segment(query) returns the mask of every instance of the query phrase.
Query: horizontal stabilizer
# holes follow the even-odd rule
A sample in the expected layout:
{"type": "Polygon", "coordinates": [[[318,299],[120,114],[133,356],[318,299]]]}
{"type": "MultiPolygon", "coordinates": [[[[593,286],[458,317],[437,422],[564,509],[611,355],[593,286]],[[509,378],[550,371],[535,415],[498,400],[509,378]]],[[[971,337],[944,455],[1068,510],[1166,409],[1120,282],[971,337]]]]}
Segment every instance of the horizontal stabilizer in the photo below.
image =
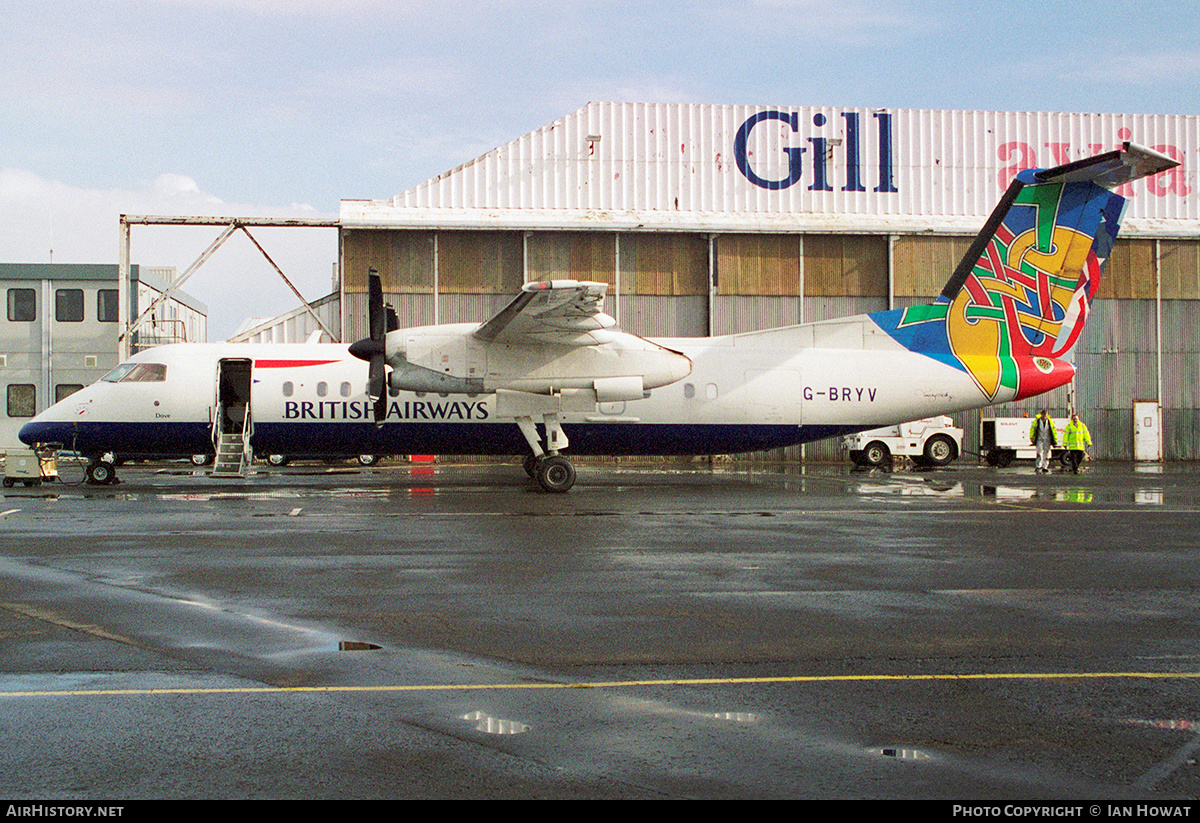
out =
{"type": "Polygon", "coordinates": [[[1034,176],[1039,183],[1068,183],[1089,181],[1110,189],[1178,166],[1179,162],[1163,154],[1125,141],[1120,149],[1056,167],[1035,172],[1034,176]]]}

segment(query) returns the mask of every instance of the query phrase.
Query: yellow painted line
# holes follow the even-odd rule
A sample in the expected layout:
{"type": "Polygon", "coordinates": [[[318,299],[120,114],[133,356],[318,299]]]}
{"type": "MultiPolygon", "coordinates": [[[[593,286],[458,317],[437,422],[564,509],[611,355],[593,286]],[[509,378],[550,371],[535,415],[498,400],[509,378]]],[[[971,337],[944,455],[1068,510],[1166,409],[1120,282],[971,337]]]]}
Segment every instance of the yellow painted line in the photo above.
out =
{"type": "Polygon", "coordinates": [[[790,676],[745,678],[716,678],[604,681],[573,683],[429,684],[425,685],[252,687],[107,689],[0,691],[0,697],[55,697],[252,694],[325,693],[449,692],[454,691],[603,689],[654,686],[676,686],[859,682],[983,681],[1114,679],[1200,679],[1200,672],[1052,672],[1048,673],[992,673],[958,674],[790,676]]]}

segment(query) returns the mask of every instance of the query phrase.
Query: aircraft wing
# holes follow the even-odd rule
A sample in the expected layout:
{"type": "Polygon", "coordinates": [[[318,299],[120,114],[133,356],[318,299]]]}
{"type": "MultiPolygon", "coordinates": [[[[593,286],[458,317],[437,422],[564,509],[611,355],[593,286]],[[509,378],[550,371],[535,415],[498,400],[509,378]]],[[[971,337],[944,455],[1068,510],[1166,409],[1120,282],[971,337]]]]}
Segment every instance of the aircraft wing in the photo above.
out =
{"type": "Polygon", "coordinates": [[[613,340],[614,319],[602,311],[607,285],[603,283],[567,280],[528,282],[510,304],[484,323],[474,332],[474,336],[483,341],[521,345],[550,344],[572,347],[599,345],[613,340]]]}

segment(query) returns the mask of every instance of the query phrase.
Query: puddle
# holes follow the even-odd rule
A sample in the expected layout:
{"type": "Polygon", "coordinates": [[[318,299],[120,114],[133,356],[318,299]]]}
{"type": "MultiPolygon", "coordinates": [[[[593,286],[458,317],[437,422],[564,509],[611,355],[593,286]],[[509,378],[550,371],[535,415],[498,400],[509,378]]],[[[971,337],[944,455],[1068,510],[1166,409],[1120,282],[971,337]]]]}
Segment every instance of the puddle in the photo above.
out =
{"type": "Polygon", "coordinates": [[[930,755],[918,749],[897,747],[884,747],[882,748],[868,750],[873,754],[880,756],[899,760],[918,761],[923,761],[932,759],[930,755]]]}
{"type": "Polygon", "coordinates": [[[495,718],[481,711],[476,711],[463,715],[461,719],[475,723],[475,729],[482,732],[495,735],[514,735],[523,733],[529,730],[529,726],[518,721],[495,718]]]}

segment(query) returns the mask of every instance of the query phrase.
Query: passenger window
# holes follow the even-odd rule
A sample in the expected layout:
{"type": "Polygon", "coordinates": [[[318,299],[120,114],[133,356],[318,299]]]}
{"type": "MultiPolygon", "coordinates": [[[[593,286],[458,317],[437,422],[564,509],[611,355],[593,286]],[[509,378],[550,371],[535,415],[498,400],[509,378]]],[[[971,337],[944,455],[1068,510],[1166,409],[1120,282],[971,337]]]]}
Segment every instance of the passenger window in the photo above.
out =
{"type": "Polygon", "coordinates": [[[59,402],[72,394],[82,389],[84,385],[78,384],[59,384],[55,386],[55,403],[59,402]]]}
{"type": "Polygon", "coordinates": [[[84,298],[82,289],[57,289],[55,297],[55,317],[58,322],[82,322],[84,313],[84,298]]]}
{"type": "Polygon", "coordinates": [[[316,392],[318,397],[325,397],[328,392],[328,387],[327,383],[322,381],[317,383],[316,392]]]}
{"type": "Polygon", "coordinates": [[[685,399],[693,399],[695,396],[695,388],[694,384],[686,383],[683,388],[683,392],[685,399]]]}
{"type": "Polygon", "coordinates": [[[7,315],[9,321],[20,322],[29,322],[36,319],[36,293],[34,289],[20,288],[9,288],[7,292],[7,315]]]}
{"type": "Polygon", "coordinates": [[[716,384],[711,383],[706,385],[705,390],[705,397],[709,400],[715,400],[718,396],[718,388],[716,384]]]}
{"type": "Polygon", "coordinates": [[[294,384],[290,381],[285,381],[282,385],[282,393],[284,397],[289,397],[293,396],[294,390],[294,384]]]}
{"type": "Polygon", "coordinates": [[[12,384],[7,387],[7,415],[11,418],[26,418],[33,417],[36,411],[36,387],[32,384],[12,384]]]}
{"type": "Polygon", "coordinates": [[[340,392],[341,396],[346,398],[350,397],[352,391],[350,382],[342,382],[340,388],[340,392]]]}

